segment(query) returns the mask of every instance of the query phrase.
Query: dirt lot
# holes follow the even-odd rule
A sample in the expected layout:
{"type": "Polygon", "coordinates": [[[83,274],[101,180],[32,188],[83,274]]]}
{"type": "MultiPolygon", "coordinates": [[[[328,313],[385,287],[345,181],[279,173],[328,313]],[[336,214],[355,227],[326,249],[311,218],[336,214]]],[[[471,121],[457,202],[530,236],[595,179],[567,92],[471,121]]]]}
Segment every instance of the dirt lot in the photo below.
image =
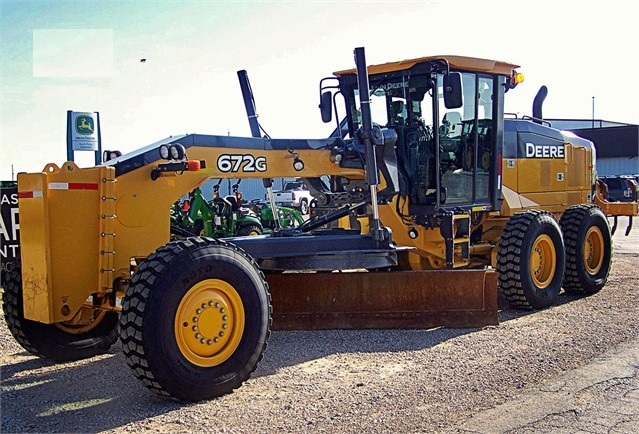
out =
{"type": "Polygon", "coordinates": [[[636,275],[639,264],[639,228],[635,228],[630,237],[623,237],[626,221],[622,220],[614,240],[614,262],[608,285],[599,293],[585,299],[562,294],[554,307],[540,312],[522,312],[504,308],[500,312],[500,325],[481,329],[464,329],[274,332],[263,360],[251,379],[233,394],[211,401],[194,404],[182,404],[153,395],[135,380],[125,363],[118,343],[107,355],[64,365],[54,365],[31,356],[17,345],[0,319],[1,432],[229,432],[233,433],[312,432],[380,433],[395,432],[448,432],[477,412],[498,405],[544,381],[583,364],[620,343],[639,337],[639,280],[636,275]]]}

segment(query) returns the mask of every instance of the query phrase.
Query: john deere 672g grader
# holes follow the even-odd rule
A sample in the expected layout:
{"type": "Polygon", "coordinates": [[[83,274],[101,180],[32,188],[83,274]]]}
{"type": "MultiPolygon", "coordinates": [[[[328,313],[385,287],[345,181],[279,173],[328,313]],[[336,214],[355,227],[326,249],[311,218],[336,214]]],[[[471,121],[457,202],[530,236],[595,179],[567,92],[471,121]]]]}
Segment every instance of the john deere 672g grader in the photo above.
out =
{"type": "Polygon", "coordinates": [[[560,291],[590,295],[605,286],[611,263],[611,236],[605,214],[637,213],[636,203],[623,210],[598,198],[593,143],[551,128],[536,119],[504,118],[504,96],[522,80],[516,65],[498,61],[457,56],[431,56],[366,67],[364,48],[355,48],[355,69],[339,71],[319,83],[322,120],[337,123],[336,133],[326,139],[309,140],[218,136],[195,134],[173,136],[90,168],[81,168],[71,162],[46,165],[42,172],[18,174],[22,264],[13,270],[4,284],[3,308],[8,326],[17,341],[32,354],[59,362],[89,357],[107,351],[119,335],[126,360],[136,377],[155,392],[191,402],[231,392],[248,378],[262,357],[271,328],[426,328],[436,326],[479,326],[497,323],[497,287],[514,306],[529,309],[550,307],[560,291]],[[192,237],[170,241],[169,209],[177,199],[212,178],[267,178],[302,177],[318,200],[317,216],[294,228],[276,228],[266,235],[220,239],[192,237]]]}

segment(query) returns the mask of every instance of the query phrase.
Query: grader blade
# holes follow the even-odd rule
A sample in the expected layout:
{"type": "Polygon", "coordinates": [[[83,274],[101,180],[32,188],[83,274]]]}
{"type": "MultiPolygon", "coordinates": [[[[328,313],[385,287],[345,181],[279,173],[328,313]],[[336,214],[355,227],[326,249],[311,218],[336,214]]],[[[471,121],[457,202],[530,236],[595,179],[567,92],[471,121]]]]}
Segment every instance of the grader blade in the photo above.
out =
{"type": "Polygon", "coordinates": [[[497,307],[497,276],[494,270],[441,270],[435,271],[308,273],[288,273],[267,275],[272,297],[273,311],[273,330],[344,329],[426,329],[440,326],[461,328],[478,327],[498,324],[497,307]]]}

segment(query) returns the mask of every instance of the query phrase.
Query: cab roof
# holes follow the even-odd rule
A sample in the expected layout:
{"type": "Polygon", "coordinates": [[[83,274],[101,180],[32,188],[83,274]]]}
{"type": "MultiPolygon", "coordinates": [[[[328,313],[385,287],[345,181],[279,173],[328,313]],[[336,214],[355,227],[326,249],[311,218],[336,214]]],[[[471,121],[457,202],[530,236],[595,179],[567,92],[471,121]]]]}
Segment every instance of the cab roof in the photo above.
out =
{"type": "MultiPolygon", "coordinates": [[[[501,75],[511,76],[514,70],[521,66],[500,61],[470,57],[453,55],[441,55],[435,56],[422,57],[375,65],[369,65],[367,68],[369,75],[373,75],[407,70],[418,64],[440,59],[444,59],[448,61],[451,69],[456,70],[463,70],[479,72],[486,72],[501,75]]],[[[356,74],[356,68],[337,71],[333,73],[336,77],[352,74],[356,74]]]]}

